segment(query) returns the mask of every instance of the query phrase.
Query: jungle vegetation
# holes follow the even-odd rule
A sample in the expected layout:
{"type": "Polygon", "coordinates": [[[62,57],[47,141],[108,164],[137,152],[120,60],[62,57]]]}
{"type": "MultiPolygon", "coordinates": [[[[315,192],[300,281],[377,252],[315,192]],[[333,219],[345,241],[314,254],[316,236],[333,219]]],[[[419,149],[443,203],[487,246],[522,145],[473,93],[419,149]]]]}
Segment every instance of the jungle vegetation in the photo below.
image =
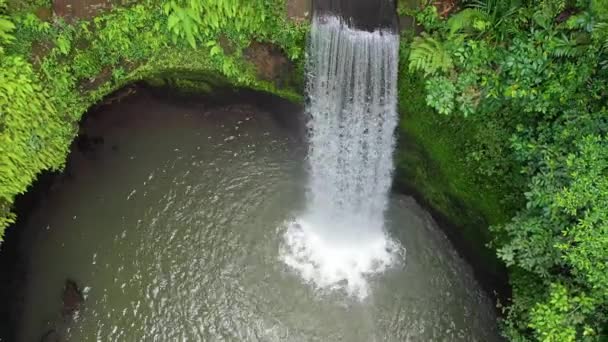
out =
{"type": "Polygon", "coordinates": [[[435,6],[427,6],[413,14],[424,30],[401,56],[408,59],[409,73],[421,75],[424,80],[426,103],[438,113],[476,122],[481,128],[472,139],[479,142],[478,146],[467,147],[469,161],[478,177],[506,183],[521,194],[522,201],[511,197],[506,202],[521,203],[511,219],[493,225],[491,246],[509,269],[513,292],[512,301],[504,306],[503,334],[511,341],[608,341],[608,33],[608,0],[535,0],[471,0],[462,2],[458,11],[442,17],[435,6]]]}
{"type": "MultiPolygon", "coordinates": [[[[463,0],[459,8],[448,15],[440,15],[435,6],[428,5],[412,11],[401,7],[399,11],[413,15],[424,31],[418,36],[404,31],[400,56],[400,109],[406,104],[426,117],[401,124],[401,130],[418,131],[419,138],[444,143],[434,135],[438,128],[451,134],[452,147],[462,151],[462,158],[454,158],[443,145],[429,151],[450,173],[445,182],[456,182],[461,196],[491,218],[491,247],[508,267],[513,294],[510,302],[500,303],[505,315],[502,325],[503,334],[511,341],[606,341],[608,336],[608,0],[463,0]],[[421,90],[418,97],[404,96],[407,87],[421,90]]],[[[278,46],[302,71],[307,27],[285,19],[285,0],[138,0],[88,20],[42,19],[33,12],[41,6],[50,6],[50,0],[28,0],[9,6],[5,0],[0,0],[0,240],[4,229],[15,221],[12,207],[16,196],[25,192],[42,170],[61,170],[83,113],[107,94],[131,82],[178,70],[198,70],[220,75],[233,85],[253,87],[298,100],[302,94],[259,79],[251,65],[244,60],[244,50],[253,42],[266,42],[278,46]]]]}
{"type": "Polygon", "coordinates": [[[34,13],[40,6],[51,8],[51,0],[19,1],[9,7],[6,0],[0,0],[0,242],[5,228],[16,220],[11,208],[16,195],[24,193],[42,170],[62,170],[71,142],[77,134],[79,119],[86,110],[109,93],[129,83],[172,71],[203,72],[220,75],[233,85],[249,87],[272,92],[296,100],[301,96],[292,90],[279,89],[273,84],[257,77],[255,68],[244,59],[244,51],[253,41],[273,44],[281,48],[295,64],[302,65],[307,27],[286,21],[284,0],[158,0],[130,1],[130,6],[120,7],[90,20],[74,19],[68,21],[54,15],[51,20],[43,20],[34,13]]]}

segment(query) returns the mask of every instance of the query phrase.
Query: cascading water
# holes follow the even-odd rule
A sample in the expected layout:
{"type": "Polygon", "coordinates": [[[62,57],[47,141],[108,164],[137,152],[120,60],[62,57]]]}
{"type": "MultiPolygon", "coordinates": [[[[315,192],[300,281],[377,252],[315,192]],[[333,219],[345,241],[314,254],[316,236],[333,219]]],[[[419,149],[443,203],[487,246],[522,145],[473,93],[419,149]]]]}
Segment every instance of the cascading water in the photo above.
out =
{"type": "Polygon", "coordinates": [[[308,106],[310,138],[309,164],[310,170],[307,210],[287,228],[281,255],[284,262],[299,272],[305,280],[313,282],[318,288],[343,288],[350,294],[363,299],[369,293],[366,276],[383,271],[394,262],[399,254],[399,247],[387,235],[384,229],[384,212],[386,208],[393,166],[394,130],[397,122],[396,93],[399,36],[391,32],[379,30],[372,32],[353,30],[339,18],[331,16],[314,17],[311,32],[308,61],[308,106]]]}

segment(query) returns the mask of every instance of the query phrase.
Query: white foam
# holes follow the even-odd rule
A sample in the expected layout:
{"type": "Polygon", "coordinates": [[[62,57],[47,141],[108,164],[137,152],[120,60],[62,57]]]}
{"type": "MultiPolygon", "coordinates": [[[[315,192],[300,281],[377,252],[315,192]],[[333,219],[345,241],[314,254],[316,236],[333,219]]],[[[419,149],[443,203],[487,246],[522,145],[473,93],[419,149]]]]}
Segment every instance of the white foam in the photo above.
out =
{"type": "Polygon", "coordinates": [[[314,17],[311,33],[307,65],[307,88],[310,137],[308,159],[310,170],[305,214],[287,226],[281,259],[317,288],[343,289],[349,294],[364,299],[369,293],[368,277],[386,270],[396,259],[398,247],[387,235],[384,229],[384,213],[391,184],[393,167],[392,156],[395,142],[394,131],[397,123],[396,96],[399,36],[391,32],[383,31],[368,32],[352,29],[339,19],[331,17],[314,17]]]}
{"type": "Polygon", "coordinates": [[[296,271],[304,280],[312,285],[317,289],[342,290],[348,295],[363,300],[369,295],[370,289],[369,281],[373,275],[382,273],[388,268],[404,260],[405,250],[397,243],[392,240],[384,233],[362,237],[358,242],[353,242],[358,239],[347,239],[340,241],[329,239],[323,234],[319,233],[310,223],[301,219],[287,223],[287,228],[284,233],[284,243],[280,252],[281,260],[296,271]]]}

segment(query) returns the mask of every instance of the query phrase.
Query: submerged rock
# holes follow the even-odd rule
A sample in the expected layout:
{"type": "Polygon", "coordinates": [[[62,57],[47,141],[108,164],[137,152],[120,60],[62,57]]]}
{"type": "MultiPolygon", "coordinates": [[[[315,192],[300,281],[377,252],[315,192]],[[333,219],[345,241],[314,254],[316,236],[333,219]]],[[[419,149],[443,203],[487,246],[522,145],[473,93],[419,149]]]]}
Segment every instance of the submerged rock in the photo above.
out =
{"type": "Polygon", "coordinates": [[[61,340],[59,335],[56,331],[55,329],[51,329],[44,334],[40,340],[42,342],[60,342],[61,340]]]}
{"type": "Polygon", "coordinates": [[[62,310],[62,316],[65,318],[71,318],[75,312],[79,310],[81,305],[84,301],[84,297],[81,291],[76,282],[70,279],[67,279],[64,288],[62,298],[63,305],[62,310]]]}
{"type": "Polygon", "coordinates": [[[84,301],[84,297],[82,292],[78,285],[74,280],[66,279],[62,293],[62,305],[60,313],[60,317],[58,317],[51,322],[49,322],[49,329],[41,336],[40,341],[43,342],[57,342],[64,341],[63,335],[73,321],[75,313],[80,310],[81,306],[84,301]]]}

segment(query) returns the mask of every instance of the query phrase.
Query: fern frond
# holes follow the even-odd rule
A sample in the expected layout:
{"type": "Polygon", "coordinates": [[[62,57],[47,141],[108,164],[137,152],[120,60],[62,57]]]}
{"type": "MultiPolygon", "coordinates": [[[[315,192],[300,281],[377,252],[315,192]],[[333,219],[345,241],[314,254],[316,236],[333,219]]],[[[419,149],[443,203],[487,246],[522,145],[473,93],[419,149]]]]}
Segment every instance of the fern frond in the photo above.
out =
{"type": "Polygon", "coordinates": [[[554,37],[551,42],[550,46],[551,48],[550,53],[554,56],[560,58],[571,58],[580,56],[584,54],[585,52],[586,45],[579,44],[576,40],[564,35],[560,37],[554,37]]]}
{"type": "Polygon", "coordinates": [[[607,52],[608,52],[608,23],[606,22],[596,23],[595,25],[592,32],[595,39],[600,43],[603,50],[607,52]]]}
{"type": "Polygon", "coordinates": [[[494,27],[500,26],[502,24],[510,17],[514,16],[518,11],[522,4],[518,1],[500,0],[474,0],[468,3],[467,7],[473,9],[477,10],[485,14],[488,21],[494,27]]]}
{"type": "Polygon", "coordinates": [[[15,29],[15,25],[6,17],[0,15],[0,42],[8,42],[13,40],[14,38],[11,34],[11,32],[15,29]]]}
{"type": "Polygon", "coordinates": [[[468,29],[475,29],[479,31],[484,31],[491,22],[491,19],[487,13],[479,9],[475,8],[468,8],[461,11],[450,17],[448,21],[448,25],[451,35],[461,30],[468,29]]]}
{"type": "Polygon", "coordinates": [[[594,28],[594,19],[591,13],[586,11],[572,16],[566,21],[567,26],[571,29],[580,29],[591,33],[594,28]]]}
{"type": "Polygon", "coordinates": [[[422,36],[415,38],[411,46],[411,50],[409,58],[409,69],[415,71],[423,71],[426,76],[437,73],[438,71],[447,72],[453,68],[453,61],[443,43],[423,32],[422,36]]]}
{"type": "Polygon", "coordinates": [[[597,41],[600,45],[601,49],[599,65],[602,70],[608,70],[608,22],[603,22],[595,24],[592,33],[595,41],[597,41]]]}

